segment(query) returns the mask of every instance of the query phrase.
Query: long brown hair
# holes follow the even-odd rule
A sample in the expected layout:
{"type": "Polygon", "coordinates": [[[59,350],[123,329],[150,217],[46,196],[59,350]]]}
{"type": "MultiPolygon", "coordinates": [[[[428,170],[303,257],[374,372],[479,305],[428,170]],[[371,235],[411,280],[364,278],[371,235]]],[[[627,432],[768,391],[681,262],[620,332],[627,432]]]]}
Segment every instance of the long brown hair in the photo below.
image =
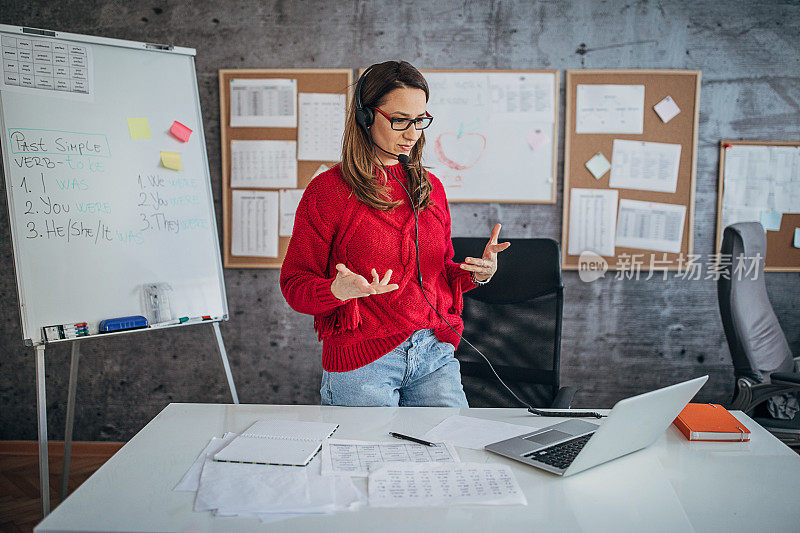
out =
{"type": "MultiPolygon", "coordinates": [[[[390,188],[375,179],[376,174],[375,151],[372,140],[358,124],[355,117],[356,98],[353,98],[348,111],[344,133],[341,167],[342,176],[359,201],[374,208],[389,211],[403,202],[390,200],[390,188]]],[[[429,93],[427,82],[419,71],[406,61],[388,61],[383,63],[372,65],[362,83],[360,96],[363,108],[371,108],[380,107],[383,98],[394,89],[403,88],[417,88],[423,90],[428,101],[429,93]]],[[[419,138],[409,154],[409,163],[404,165],[408,188],[414,199],[418,199],[420,208],[426,208],[431,202],[430,197],[431,185],[426,172],[421,165],[421,156],[425,141],[424,131],[419,138]]]]}

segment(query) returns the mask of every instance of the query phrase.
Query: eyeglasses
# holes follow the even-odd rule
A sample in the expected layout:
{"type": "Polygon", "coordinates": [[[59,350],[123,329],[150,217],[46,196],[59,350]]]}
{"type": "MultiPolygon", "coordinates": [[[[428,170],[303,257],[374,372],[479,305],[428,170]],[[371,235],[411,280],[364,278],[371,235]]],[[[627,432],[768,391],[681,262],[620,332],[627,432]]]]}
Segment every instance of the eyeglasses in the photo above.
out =
{"type": "Polygon", "coordinates": [[[390,121],[391,129],[398,131],[406,131],[413,123],[416,130],[423,130],[429,126],[433,122],[433,117],[426,112],[426,116],[413,119],[396,117],[392,117],[377,107],[373,108],[390,121]]]}

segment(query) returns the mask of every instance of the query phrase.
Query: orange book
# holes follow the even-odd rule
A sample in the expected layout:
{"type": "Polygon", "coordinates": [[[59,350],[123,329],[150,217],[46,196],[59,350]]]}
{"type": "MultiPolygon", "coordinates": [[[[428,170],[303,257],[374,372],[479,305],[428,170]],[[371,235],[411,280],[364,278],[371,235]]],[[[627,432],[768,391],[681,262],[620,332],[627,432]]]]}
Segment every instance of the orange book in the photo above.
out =
{"type": "Polygon", "coordinates": [[[673,423],[690,441],[750,441],[750,432],[744,425],[722,406],[717,404],[697,403],[689,403],[681,412],[673,423]]]}

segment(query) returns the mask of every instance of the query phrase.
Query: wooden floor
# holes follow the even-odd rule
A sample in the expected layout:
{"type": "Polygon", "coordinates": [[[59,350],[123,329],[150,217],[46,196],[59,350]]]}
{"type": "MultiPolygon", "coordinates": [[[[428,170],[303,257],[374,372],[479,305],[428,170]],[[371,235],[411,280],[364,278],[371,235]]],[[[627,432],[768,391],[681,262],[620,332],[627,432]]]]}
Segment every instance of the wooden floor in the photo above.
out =
{"type": "MultiPolygon", "coordinates": [[[[42,520],[39,478],[38,443],[34,441],[0,441],[0,532],[30,532],[42,520]]],[[[115,453],[122,447],[125,443],[99,442],[72,442],[68,485],[70,494],[87,479],[115,453]]],[[[60,502],[63,460],[63,442],[53,442],[48,443],[49,463],[50,504],[53,511],[60,502]]]]}

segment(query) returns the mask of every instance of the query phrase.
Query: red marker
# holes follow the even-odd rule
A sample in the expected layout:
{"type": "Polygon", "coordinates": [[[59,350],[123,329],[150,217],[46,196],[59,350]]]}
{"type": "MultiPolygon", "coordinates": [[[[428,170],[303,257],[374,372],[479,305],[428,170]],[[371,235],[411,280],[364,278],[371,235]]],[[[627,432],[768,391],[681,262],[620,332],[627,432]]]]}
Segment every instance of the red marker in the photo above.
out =
{"type": "Polygon", "coordinates": [[[727,142],[724,146],[724,148],[732,148],[733,146],[732,144],[728,143],[727,142]]]}

